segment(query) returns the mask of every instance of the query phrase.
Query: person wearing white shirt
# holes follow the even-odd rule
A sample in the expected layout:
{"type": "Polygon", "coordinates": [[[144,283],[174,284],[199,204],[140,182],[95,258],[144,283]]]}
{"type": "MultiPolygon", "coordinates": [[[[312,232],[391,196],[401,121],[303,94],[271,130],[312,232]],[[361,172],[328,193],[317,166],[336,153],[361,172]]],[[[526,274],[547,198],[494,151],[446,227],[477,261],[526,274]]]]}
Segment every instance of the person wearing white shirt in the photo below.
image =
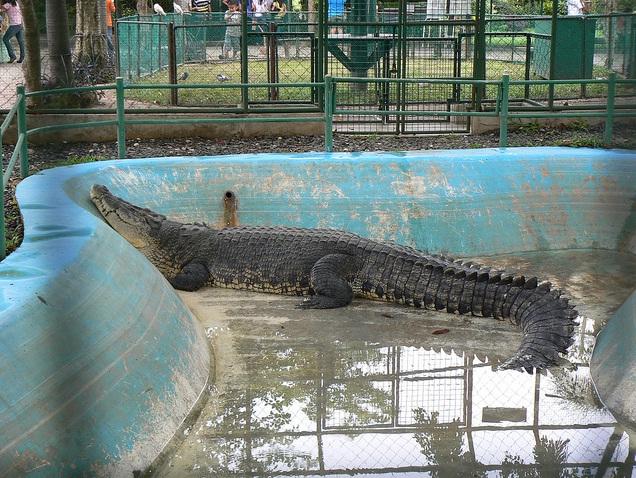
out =
{"type": "MultiPolygon", "coordinates": [[[[251,9],[253,13],[253,24],[255,29],[263,33],[267,30],[267,23],[269,19],[269,13],[273,0],[251,0],[251,9]]],[[[263,46],[259,50],[259,54],[264,55],[266,51],[266,47],[267,41],[265,36],[263,36],[263,46]]]]}
{"type": "Polygon", "coordinates": [[[567,0],[567,14],[570,16],[583,15],[585,8],[585,3],[581,0],[567,0]]]}

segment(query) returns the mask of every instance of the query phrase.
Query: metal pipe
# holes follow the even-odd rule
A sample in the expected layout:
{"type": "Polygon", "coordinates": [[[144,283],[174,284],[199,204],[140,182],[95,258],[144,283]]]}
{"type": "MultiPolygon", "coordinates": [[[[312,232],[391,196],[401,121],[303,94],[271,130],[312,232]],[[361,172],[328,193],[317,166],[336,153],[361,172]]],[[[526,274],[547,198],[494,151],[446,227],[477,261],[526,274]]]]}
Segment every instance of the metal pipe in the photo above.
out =
{"type": "Polygon", "coordinates": [[[235,227],[239,225],[238,216],[238,200],[235,193],[231,190],[227,190],[223,195],[223,227],[235,227]]]}

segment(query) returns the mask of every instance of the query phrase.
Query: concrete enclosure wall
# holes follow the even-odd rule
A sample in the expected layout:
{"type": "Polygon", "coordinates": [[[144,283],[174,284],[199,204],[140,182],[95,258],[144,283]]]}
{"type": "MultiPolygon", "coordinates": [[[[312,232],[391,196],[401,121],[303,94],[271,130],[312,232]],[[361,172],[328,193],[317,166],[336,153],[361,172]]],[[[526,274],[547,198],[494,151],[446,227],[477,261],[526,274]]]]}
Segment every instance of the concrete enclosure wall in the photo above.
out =
{"type": "MultiPolygon", "coordinates": [[[[636,253],[636,152],[557,148],[511,148],[499,149],[397,153],[251,155],[208,158],[177,158],[103,162],[50,170],[22,182],[17,193],[26,224],[24,245],[0,264],[0,426],[0,470],[20,471],[37,468],[43,476],[75,470],[91,470],[106,477],[144,467],[156,456],[190,410],[205,384],[209,359],[202,331],[167,283],[136,250],[105,225],[87,198],[91,184],[101,183],[129,201],[183,221],[202,221],[219,226],[223,223],[223,194],[232,190],[239,200],[239,221],[243,224],[341,228],[376,239],[393,240],[427,250],[463,256],[550,249],[597,248],[636,253]]],[[[601,397],[619,414],[636,421],[633,411],[623,408],[617,394],[636,396],[636,380],[624,371],[636,368],[634,336],[615,329],[635,322],[634,308],[627,305],[600,337],[594,358],[597,377],[610,367],[623,389],[600,386],[601,397]]]]}

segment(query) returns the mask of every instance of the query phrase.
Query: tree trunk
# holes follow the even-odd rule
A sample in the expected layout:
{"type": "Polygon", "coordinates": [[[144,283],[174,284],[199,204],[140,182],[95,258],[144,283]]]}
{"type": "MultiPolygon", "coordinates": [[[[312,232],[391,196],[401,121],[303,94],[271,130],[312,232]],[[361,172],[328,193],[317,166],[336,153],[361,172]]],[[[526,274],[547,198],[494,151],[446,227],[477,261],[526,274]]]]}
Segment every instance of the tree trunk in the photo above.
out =
{"type": "MultiPolygon", "coordinates": [[[[21,0],[19,2],[22,14],[25,42],[26,57],[23,66],[25,84],[27,91],[37,91],[41,89],[41,63],[40,40],[36,16],[32,0],[21,0]]],[[[37,98],[31,98],[33,104],[37,98]]]]}
{"type": "Polygon", "coordinates": [[[46,18],[47,38],[49,50],[49,58],[51,86],[56,87],[70,86],[73,81],[72,59],[71,55],[66,0],[46,0],[46,18]]]}
{"type": "Polygon", "coordinates": [[[309,25],[308,30],[311,32],[316,32],[316,22],[321,20],[317,18],[317,3],[313,0],[307,0],[308,20],[309,25]]]}
{"type": "Polygon", "coordinates": [[[148,15],[152,14],[152,9],[149,3],[149,0],[137,0],[136,5],[136,9],[138,14],[141,15],[148,15]]]}
{"type": "Polygon", "coordinates": [[[105,0],[77,0],[76,5],[76,43],[75,47],[76,55],[76,61],[82,65],[90,65],[96,75],[100,76],[99,72],[108,66],[108,47],[106,33],[106,19],[105,0]]]}

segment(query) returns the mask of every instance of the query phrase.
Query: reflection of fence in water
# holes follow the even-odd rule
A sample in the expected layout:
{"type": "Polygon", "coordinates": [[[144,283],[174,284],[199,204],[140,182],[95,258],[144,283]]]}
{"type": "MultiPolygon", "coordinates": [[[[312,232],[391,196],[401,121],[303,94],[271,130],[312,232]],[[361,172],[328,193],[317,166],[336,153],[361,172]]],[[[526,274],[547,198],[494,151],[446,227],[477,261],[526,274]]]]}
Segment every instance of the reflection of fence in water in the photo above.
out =
{"type": "MultiPolygon", "coordinates": [[[[272,460],[283,444],[285,460],[298,457],[292,466],[278,462],[266,470],[282,475],[297,475],[296,466],[308,472],[315,470],[322,476],[341,473],[422,472],[444,472],[446,464],[455,463],[460,470],[482,473],[497,470],[527,474],[521,476],[541,476],[543,466],[551,463],[550,476],[559,476],[560,470],[570,473],[595,473],[599,477],[612,470],[630,470],[634,465],[634,453],[628,450],[628,438],[606,410],[592,406],[563,406],[568,384],[559,383],[562,377],[520,374],[514,371],[494,372],[488,362],[466,354],[398,346],[386,347],[370,346],[366,348],[344,348],[331,358],[315,383],[315,423],[313,427],[306,421],[313,413],[298,412],[299,403],[313,403],[313,398],[302,399],[288,409],[304,417],[295,425],[293,416],[288,431],[265,432],[258,423],[264,412],[254,405],[264,402],[254,394],[244,408],[252,413],[247,417],[246,430],[259,430],[257,443],[250,432],[243,436],[245,450],[260,450],[247,461],[272,460]]],[[[584,365],[577,371],[563,373],[584,383],[589,375],[584,365]]],[[[308,392],[308,383],[304,380],[296,385],[308,392]]],[[[286,388],[295,389],[294,381],[286,381],[286,388]]]]}

